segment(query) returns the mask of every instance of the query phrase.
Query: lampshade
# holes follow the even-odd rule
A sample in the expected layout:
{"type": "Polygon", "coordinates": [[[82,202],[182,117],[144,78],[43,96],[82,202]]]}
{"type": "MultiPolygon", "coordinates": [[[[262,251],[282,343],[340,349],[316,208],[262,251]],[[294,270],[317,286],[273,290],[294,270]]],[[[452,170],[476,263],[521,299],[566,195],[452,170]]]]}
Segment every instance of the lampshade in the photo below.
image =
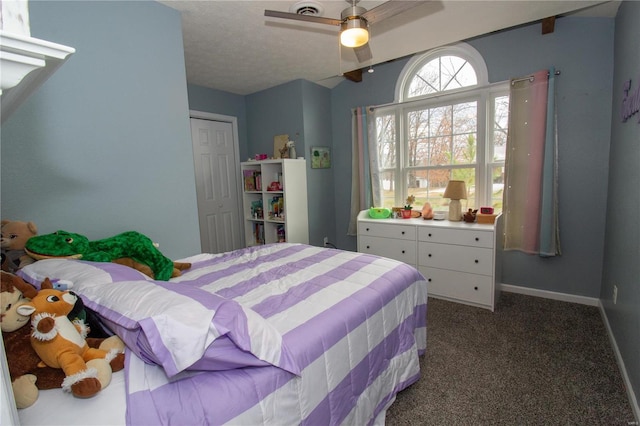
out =
{"type": "Polygon", "coordinates": [[[341,24],[342,30],[340,36],[340,41],[343,46],[355,48],[365,45],[369,39],[369,33],[367,29],[366,21],[359,17],[347,20],[341,24]]]}
{"type": "Polygon", "coordinates": [[[450,198],[449,209],[449,221],[460,221],[462,217],[460,199],[467,199],[466,187],[465,182],[460,180],[450,180],[448,184],[443,195],[444,198],[450,198]]]}
{"type": "Polygon", "coordinates": [[[461,180],[450,180],[447,186],[443,195],[443,198],[448,198],[454,200],[467,199],[467,195],[465,182],[461,180]]]}

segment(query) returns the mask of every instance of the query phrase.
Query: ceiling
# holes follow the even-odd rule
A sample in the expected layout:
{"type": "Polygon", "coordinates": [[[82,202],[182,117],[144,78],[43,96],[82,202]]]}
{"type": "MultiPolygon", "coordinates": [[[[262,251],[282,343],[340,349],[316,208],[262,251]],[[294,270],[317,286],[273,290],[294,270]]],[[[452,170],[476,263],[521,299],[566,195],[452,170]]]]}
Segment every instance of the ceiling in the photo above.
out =
{"type": "MultiPolygon", "coordinates": [[[[615,17],[620,1],[536,1],[522,0],[496,1],[430,0],[401,14],[372,24],[370,44],[373,58],[366,63],[358,63],[353,50],[340,47],[338,41],[339,28],[334,26],[267,17],[263,16],[266,9],[288,12],[298,1],[196,0],[166,0],[160,2],[181,12],[187,77],[188,83],[242,95],[250,94],[298,79],[304,79],[331,88],[343,81],[342,73],[368,67],[388,61],[450,43],[495,31],[541,20],[545,18],[570,14],[593,17],[615,17]]],[[[339,18],[342,10],[349,6],[344,0],[303,0],[318,3],[324,10],[319,16],[339,18]]],[[[363,0],[357,5],[370,9],[384,2],[363,0]]]]}

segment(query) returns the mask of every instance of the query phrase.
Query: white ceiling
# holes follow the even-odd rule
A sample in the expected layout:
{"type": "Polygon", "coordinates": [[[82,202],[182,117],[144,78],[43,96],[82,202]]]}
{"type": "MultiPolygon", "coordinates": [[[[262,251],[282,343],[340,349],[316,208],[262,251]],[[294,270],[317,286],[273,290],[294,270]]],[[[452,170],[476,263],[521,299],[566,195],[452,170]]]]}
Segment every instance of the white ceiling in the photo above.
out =
{"type": "MultiPolygon", "coordinates": [[[[575,12],[580,16],[614,17],[620,1],[604,2],[600,0],[577,1],[527,0],[492,1],[474,0],[438,0],[426,1],[404,13],[372,25],[370,45],[373,55],[371,63],[358,63],[352,50],[338,47],[339,28],[328,25],[265,17],[264,10],[268,9],[286,12],[299,1],[197,0],[166,0],[162,3],[181,12],[187,77],[189,83],[242,95],[249,94],[297,79],[305,79],[331,88],[343,80],[342,73],[391,60],[468,38],[550,17],[575,12]]],[[[338,19],[342,10],[349,6],[345,0],[315,0],[325,9],[321,16],[338,19]]],[[[384,2],[363,0],[357,5],[370,9],[384,2]]]]}

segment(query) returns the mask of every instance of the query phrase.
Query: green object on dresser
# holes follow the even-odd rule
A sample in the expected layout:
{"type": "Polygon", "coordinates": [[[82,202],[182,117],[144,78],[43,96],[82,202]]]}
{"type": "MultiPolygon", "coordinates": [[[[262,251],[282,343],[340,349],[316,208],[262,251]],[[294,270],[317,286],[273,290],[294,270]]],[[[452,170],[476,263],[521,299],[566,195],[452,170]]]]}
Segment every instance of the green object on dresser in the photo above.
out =
{"type": "Polygon", "coordinates": [[[374,219],[381,219],[388,218],[391,214],[391,210],[386,208],[381,208],[371,207],[369,210],[369,216],[374,219]]]}

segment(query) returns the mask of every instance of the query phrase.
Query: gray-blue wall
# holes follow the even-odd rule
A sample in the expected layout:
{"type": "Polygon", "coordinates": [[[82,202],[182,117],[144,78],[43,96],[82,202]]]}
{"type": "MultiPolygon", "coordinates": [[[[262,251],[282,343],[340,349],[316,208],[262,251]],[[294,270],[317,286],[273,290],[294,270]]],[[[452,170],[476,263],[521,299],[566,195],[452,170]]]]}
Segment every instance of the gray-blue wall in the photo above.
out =
{"type": "Polygon", "coordinates": [[[331,117],[330,90],[304,80],[296,80],[273,88],[252,94],[247,96],[248,147],[250,156],[260,153],[265,153],[269,156],[273,155],[273,137],[282,134],[288,134],[290,139],[295,141],[297,156],[306,158],[309,220],[309,242],[313,245],[322,246],[324,236],[328,237],[330,241],[334,241],[335,229],[333,217],[334,211],[334,199],[331,191],[333,179],[333,169],[311,169],[309,150],[312,146],[331,146],[331,117]]]}
{"type": "MultiPolygon", "coordinates": [[[[539,24],[526,26],[466,41],[480,52],[487,64],[490,82],[497,82],[524,75],[553,65],[563,73],[557,80],[557,98],[559,149],[559,190],[561,239],[563,255],[557,258],[545,259],[516,252],[506,252],[504,258],[503,283],[590,297],[599,297],[604,243],[605,209],[607,194],[608,155],[611,107],[611,84],[613,73],[613,19],[561,18],[556,21],[554,33],[542,36],[539,24]]],[[[336,156],[342,163],[336,167],[335,185],[337,205],[348,204],[349,194],[339,182],[350,178],[350,122],[349,109],[358,105],[375,105],[393,101],[395,84],[408,58],[391,63],[376,67],[374,74],[365,74],[363,83],[344,82],[333,90],[333,134],[336,156]]],[[[356,238],[345,236],[349,217],[342,211],[337,211],[337,234],[339,247],[356,250],[356,238]]]]}
{"type": "Polygon", "coordinates": [[[62,229],[84,234],[91,239],[105,238],[127,230],[138,230],[160,244],[160,248],[168,257],[177,258],[197,253],[200,249],[192,149],[188,116],[188,103],[180,16],[178,12],[156,2],[30,2],[31,36],[74,47],[77,52],[1,126],[1,215],[3,219],[34,221],[42,234],[62,229]]]}
{"type": "Polygon", "coordinates": [[[516,252],[508,252],[504,254],[503,283],[597,298],[600,292],[607,193],[608,158],[613,67],[613,46],[614,19],[594,18],[564,18],[556,21],[554,33],[542,36],[539,24],[472,40],[471,44],[479,50],[487,62],[490,81],[502,81],[514,76],[525,75],[534,70],[555,66],[561,73],[556,82],[559,172],[560,234],[562,250],[562,257],[545,259],[516,252]],[[588,221],[579,220],[582,212],[588,212],[588,221]]]}
{"type": "Polygon", "coordinates": [[[245,96],[238,95],[218,90],[207,88],[200,86],[188,84],[188,101],[190,110],[220,114],[237,118],[240,160],[245,162],[249,155],[248,151],[249,147],[247,135],[246,100],[245,96]]]}
{"type": "Polygon", "coordinates": [[[640,113],[637,113],[626,122],[622,123],[620,111],[623,98],[623,83],[631,79],[631,91],[637,91],[640,86],[640,21],[640,2],[623,2],[619,10],[615,24],[615,71],[613,81],[613,102],[611,118],[612,122],[606,231],[604,251],[604,262],[601,297],[610,326],[613,332],[636,396],[636,410],[640,393],[640,227],[635,213],[640,211],[640,113]],[[617,303],[613,304],[613,285],[617,286],[617,303]]]}

